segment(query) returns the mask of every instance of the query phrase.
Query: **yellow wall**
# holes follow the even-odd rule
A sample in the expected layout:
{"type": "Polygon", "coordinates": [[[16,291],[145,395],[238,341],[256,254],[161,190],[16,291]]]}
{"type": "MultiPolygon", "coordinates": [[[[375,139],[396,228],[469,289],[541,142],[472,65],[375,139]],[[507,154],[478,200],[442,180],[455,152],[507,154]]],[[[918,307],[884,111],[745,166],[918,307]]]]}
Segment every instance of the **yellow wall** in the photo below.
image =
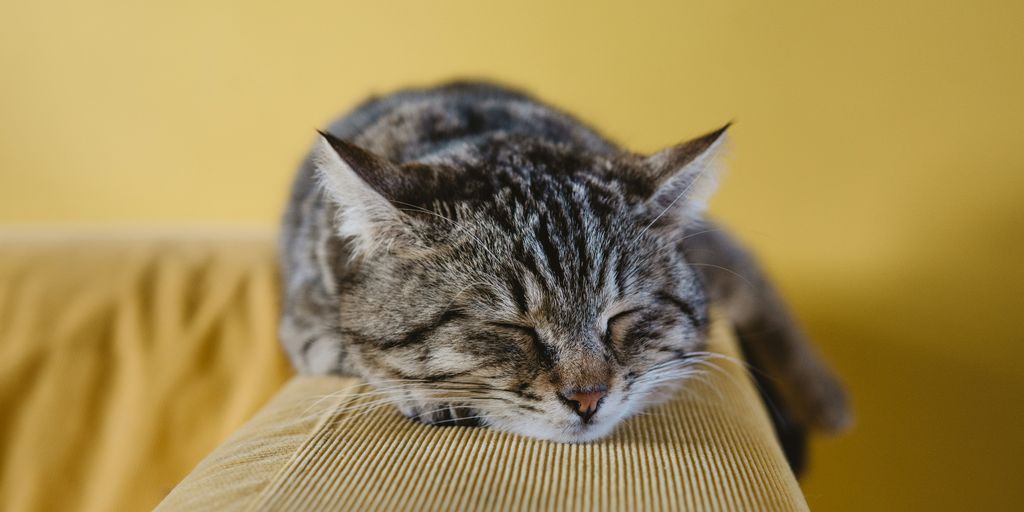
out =
{"type": "Polygon", "coordinates": [[[975,2],[654,2],[647,3],[543,2],[331,2],[182,1],[178,2],[5,2],[0,27],[0,224],[273,224],[278,216],[293,167],[317,127],[367,94],[457,76],[492,77],[523,86],[583,116],[633,149],[648,151],[736,119],[731,171],[712,209],[756,246],[813,334],[851,383],[858,408],[859,429],[846,438],[820,442],[805,492],[819,510],[983,508],[1024,500],[1020,481],[1024,339],[1019,327],[1024,287],[1024,140],[1024,2],[1010,0],[975,2]]]}

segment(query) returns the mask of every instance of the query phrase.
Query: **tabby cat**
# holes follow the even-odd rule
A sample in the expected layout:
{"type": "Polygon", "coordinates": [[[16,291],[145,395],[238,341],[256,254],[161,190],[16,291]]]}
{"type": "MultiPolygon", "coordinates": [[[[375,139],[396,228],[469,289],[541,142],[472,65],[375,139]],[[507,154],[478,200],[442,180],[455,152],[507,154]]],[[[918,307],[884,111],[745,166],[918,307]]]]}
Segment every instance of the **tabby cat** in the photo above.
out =
{"type": "Polygon", "coordinates": [[[626,151],[572,117],[521,92],[490,84],[459,82],[371,99],[321,133],[298,173],[285,217],[281,250],[285,290],[280,335],[294,365],[301,373],[358,375],[379,387],[406,417],[432,425],[480,425],[559,442],[587,442],[608,435],[619,423],[675,391],[703,358],[711,303],[732,322],[776,416],[776,423],[794,464],[799,464],[806,426],[832,431],[847,424],[848,413],[842,388],[813,350],[749,254],[702,214],[713,184],[727,126],[647,157],[626,151]]]}

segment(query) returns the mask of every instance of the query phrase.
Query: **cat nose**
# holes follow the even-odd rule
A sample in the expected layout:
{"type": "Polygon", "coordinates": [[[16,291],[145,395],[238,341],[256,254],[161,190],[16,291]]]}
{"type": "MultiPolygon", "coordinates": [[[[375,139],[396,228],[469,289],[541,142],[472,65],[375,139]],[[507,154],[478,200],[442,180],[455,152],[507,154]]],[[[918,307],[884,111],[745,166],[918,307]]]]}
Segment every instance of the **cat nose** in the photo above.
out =
{"type": "Polygon", "coordinates": [[[589,421],[596,413],[603,399],[607,395],[608,387],[605,385],[601,385],[583,389],[571,389],[563,390],[559,395],[561,399],[565,402],[582,418],[585,423],[589,421]]]}

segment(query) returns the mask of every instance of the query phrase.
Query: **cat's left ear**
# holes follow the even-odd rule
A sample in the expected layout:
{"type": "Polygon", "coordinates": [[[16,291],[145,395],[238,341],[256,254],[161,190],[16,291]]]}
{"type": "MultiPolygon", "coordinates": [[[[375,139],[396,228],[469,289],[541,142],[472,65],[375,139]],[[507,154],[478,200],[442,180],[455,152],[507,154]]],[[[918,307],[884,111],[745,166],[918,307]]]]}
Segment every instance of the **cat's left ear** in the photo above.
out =
{"type": "Polygon", "coordinates": [[[648,209],[659,223],[665,222],[676,226],[700,218],[706,208],[707,202],[717,186],[717,179],[720,172],[722,155],[726,140],[726,132],[731,123],[718,129],[696,138],[661,151],[644,159],[643,164],[653,191],[647,200],[648,209]]]}

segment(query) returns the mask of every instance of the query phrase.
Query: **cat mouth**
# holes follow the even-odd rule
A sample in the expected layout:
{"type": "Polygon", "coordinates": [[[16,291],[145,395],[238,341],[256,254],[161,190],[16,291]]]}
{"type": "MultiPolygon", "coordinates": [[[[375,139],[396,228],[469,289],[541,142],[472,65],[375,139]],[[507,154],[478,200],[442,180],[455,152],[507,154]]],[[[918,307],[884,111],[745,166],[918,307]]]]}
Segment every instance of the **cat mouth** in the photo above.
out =
{"type": "Polygon", "coordinates": [[[594,442],[608,436],[618,423],[613,415],[599,419],[595,417],[586,421],[579,420],[573,421],[555,420],[553,424],[546,421],[526,420],[506,422],[500,421],[496,425],[489,421],[478,411],[465,406],[437,404],[414,409],[406,414],[407,418],[415,422],[434,427],[471,427],[488,428],[497,426],[499,430],[506,430],[526,437],[556,442],[573,444],[594,442]]]}
{"type": "Polygon", "coordinates": [[[590,422],[586,422],[573,424],[567,431],[571,433],[583,434],[594,431],[604,430],[606,427],[603,422],[592,421],[590,422]]]}
{"type": "Polygon", "coordinates": [[[588,443],[598,441],[608,436],[614,430],[614,426],[607,423],[588,423],[584,424],[576,424],[563,430],[559,435],[552,436],[548,439],[557,442],[575,444],[588,443]]]}

